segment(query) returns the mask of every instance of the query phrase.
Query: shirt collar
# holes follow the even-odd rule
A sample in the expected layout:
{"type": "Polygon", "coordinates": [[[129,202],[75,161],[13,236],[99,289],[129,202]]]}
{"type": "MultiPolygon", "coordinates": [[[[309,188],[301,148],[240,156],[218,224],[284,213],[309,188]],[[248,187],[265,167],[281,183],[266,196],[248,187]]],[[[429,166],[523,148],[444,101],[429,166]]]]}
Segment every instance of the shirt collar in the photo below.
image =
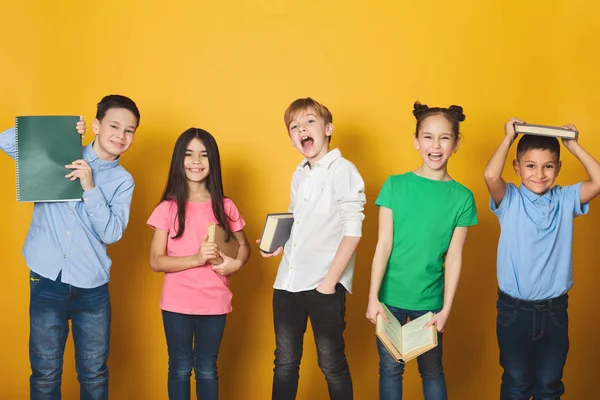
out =
{"type": "Polygon", "coordinates": [[[552,199],[551,192],[551,188],[548,189],[543,195],[539,195],[526,188],[522,183],[519,188],[519,189],[531,202],[535,202],[540,199],[543,198],[547,200],[547,201],[551,201],[552,199]]]}
{"type": "Polygon", "coordinates": [[[98,157],[93,148],[94,140],[93,142],[84,147],[83,146],[82,154],[83,158],[90,166],[94,165],[98,167],[103,170],[108,169],[118,166],[120,157],[118,157],[114,160],[103,160],[98,157]]]}
{"type": "MultiPolygon", "coordinates": [[[[333,162],[341,157],[341,152],[337,148],[330,151],[318,161],[315,165],[317,167],[329,168],[333,162]]],[[[298,165],[297,169],[301,170],[309,167],[309,163],[306,158],[298,165]]]]}

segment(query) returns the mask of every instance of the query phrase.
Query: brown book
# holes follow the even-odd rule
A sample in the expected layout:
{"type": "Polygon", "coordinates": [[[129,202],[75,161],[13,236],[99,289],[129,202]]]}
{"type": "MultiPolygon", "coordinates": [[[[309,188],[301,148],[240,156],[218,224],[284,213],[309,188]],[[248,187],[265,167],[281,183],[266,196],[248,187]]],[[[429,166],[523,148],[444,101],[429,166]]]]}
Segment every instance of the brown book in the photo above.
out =
{"type": "Polygon", "coordinates": [[[390,322],[385,321],[381,315],[377,315],[376,328],[376,334],[387,350],[397,362],[405,362],[415,358],[424,353],[437,346],[437,328],[433,325],[426,329],[422,328],[432,319],[434,314],[430,312],[403,325],[399,322],[384,304],[382,305],[390,322]]]}
{"type": "MultiPolygon", "coordinates": [[[[215,222],[208,225],[207,233],[208,235],[208,243],[215,243],[219,251],[230,257],[235,259],[237,257],[239,248],[239,244],[235,238],[232,235],[229,240],[225,242],[226,235],[225,231],[219,226],[215,222]]],[[[209,261],[211,264],[216,265],[223,263],[222,257],[218,256],[216,258],[209,261]]]]}
{"type": "Polygon", "coordinates": [[[553,137],[569,139],[575,139],[577,136],[577,132],[571,129],[567,129],[560,127],[542,125],[528,124],[514,123],[515,133],[535,135],[553,137]]]}

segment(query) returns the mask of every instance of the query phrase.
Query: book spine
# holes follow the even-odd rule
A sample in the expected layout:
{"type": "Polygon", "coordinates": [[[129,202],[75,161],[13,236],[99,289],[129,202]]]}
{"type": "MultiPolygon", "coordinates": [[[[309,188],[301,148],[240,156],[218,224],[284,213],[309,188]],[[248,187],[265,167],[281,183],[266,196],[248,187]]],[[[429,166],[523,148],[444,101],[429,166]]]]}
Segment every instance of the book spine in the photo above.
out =
{"type": "Polygon", "coordinates": [[[16,153],[15,157],[16,169],[16,190],[17,202],[21,201],[20,200],[20,196],[19,173],[19,144],[18,125],[19,117],[15,118],[15,137],[16,153]]]}

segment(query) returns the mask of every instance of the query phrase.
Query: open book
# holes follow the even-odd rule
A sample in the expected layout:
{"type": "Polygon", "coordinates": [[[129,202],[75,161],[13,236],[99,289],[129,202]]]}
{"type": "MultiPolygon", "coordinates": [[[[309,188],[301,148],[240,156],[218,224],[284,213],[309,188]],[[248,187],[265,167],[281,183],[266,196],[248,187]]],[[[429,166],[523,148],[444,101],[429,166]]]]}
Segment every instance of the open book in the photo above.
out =
{"type": "MultiPolygon", "coordinates": [[[[236,239],[232,235],[227,242],[225,241],[226,235],[225,231],[221,227],[214,223],[208,225],[207,231],[208,237],[208,243],[216,243],[218,250],[220,251],[229,257],[233,258],[237,257],[239,248],[239,244],[236,239]]],[[[209,261],[210,264],[217,265],[223,263],[222,257],[218,256],[218,257],[209,261]]]]}
{"type": "Polygon", "coordinates": [[[423,329],[426,323],[430,321],[434,315],[431,311],[403,325],[399,322],[384,304],[382,304],[385,312],[390,322],[386,322],[381,315],[377,315],[376,328],[376,334],[377,336],[395,360],[399,362],[403,361],[405,362],[415,358],[433,348],[437,346],[437,328],[433,325],[427,329],[423,329]]]}

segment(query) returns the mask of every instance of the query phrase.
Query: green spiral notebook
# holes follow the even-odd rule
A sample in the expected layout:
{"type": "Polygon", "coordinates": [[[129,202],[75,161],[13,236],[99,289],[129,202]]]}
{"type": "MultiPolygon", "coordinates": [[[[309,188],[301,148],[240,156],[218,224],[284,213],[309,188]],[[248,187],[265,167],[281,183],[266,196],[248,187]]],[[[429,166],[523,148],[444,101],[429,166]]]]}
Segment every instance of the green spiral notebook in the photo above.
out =
{"type": "Polygon", "coordinates": [[[71,181],[64,176],[71,171],[64,166],[82,157],[81,144],[82,146],[81,136],[76,129],[76,124],[79,120],[79,116],[18,116],[16,120],[15,130],[16,142],[17,202],[38,202],[79,201],[82,197],[82,189],[79,180],[71,181]]]}

